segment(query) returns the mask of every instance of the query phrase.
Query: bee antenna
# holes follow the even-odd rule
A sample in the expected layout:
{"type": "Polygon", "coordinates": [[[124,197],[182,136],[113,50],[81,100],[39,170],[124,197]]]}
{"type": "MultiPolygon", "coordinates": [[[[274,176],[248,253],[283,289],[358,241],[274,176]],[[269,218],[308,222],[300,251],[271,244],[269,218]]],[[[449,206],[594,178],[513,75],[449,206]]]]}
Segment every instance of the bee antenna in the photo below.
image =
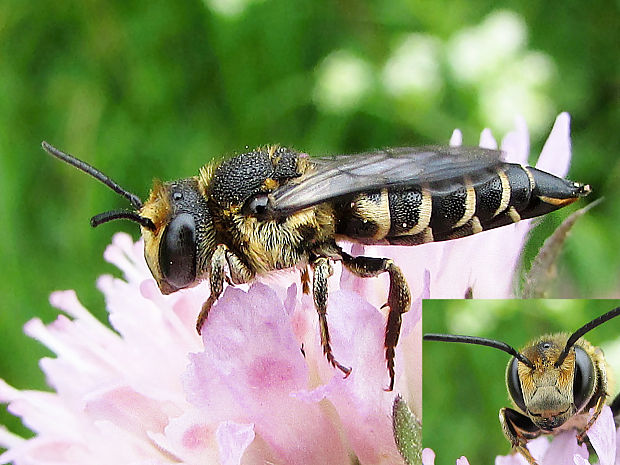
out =
{"type": "Polygon", "coordinates": [[[569,338],[564,349],[555,363],[555,368],[560,367],[568,354],[570,349],[576,342],[580,338],[586,333],[598,326],[615,317],[620,315],[620,307],[618,307],[596,318],[575,331],[569,338]]]}
{"type": "Polygon", "coordinates": [[[51,155],[71,165],[95,178],[122,196],[128,199],[133,207],[137,210],[141,209],[143,204],[140,198],[136,195],[128,191],[123,188],[109,177],[94,167],[83,161],[54,147],[45,141],[42,141],[42,148],[51,155]]]}
{"type": "Polygon", "coordinates": [[[151,219],[141,216],[136,211],[122,210],[115,210],[106,212],[93,216],[90,221],[91,227],[96,227],[107,222],[118,219],[127,219],[138,223],[142,226],[153,231],[157,229],[151,219]]]}
{"type": "Polygon", "coordinates": [[[530,368],[534,368],[534,364],[526,357],[511,346],[504,342],[480,337],[471,336],[440,334],[434,334],[431,333],[423,335],[423,339],[425,340],[463,343],[481,345],[495,348],[503,351],[511,355],[530,368]]]}

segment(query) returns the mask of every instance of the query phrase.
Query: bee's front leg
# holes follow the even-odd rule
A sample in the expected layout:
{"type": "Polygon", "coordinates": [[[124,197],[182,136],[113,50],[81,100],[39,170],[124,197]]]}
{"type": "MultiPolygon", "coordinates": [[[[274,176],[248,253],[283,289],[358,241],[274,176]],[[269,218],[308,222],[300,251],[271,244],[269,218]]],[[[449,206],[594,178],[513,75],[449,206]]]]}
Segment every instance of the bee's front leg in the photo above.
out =
{"type": "Polygon", "coordinates": [[[411,303],[411,295],[407,283],[401,270],[391,259],[367,257],[363,256],[354,257],[343,252],[342,255],[343,264],[348,270],[361,277],[374,277],[384,272],[388,272],[390,279],[390,285],[387,304],[389,308],[388,319],[386,327],[385,342],[387,366],[390,378],[389,391],[393,390],[395,373],[394,366],[395,348],[398,342],[402,320],[402,314],[409,310],[411,303]]]}
{"type": "Polygon", "coordinates": [[[209,264],[209,268],[210,296],[202,306],[201,310],[197,318],[196,328],[199,335],[206,320],[209,312],[212,306],[219,298],[223,290],[224,281],[227,280],[226,271],[226,263],[228,265],[231,276],[232,282],[236,284],[247,282],[252,279],[253,275],[252,271],[232,252],[223,244],[219,244],[215,249],[209,264]]]}
{"type": "Polygon", "coordinates": [[[543,432],[532,422],[530,418],[511,408],[502,408],[499,412],[499,418],[502,428],[504,434],[513,447],[514,451],[518,452],[527,460],[530,465],[537,465],[537,463],[527,448],[526,445],[528,441],[537,437],[543,432]]]}
{"type": "MultiPolygon", "coordinates": [[[[582,431],[581,430],[577,436],[578,445],[581,445],[584,441],[588,431],[597,420],[605,404],[605,399],[607,398],[607,394],[605,393],[599,397],[595,405],[593,414],[590,418],[585,426],[582,431]]],[[[606,386],[606,379],[605,384],[606,386]]]]}
{"type": "Polygon", "coordinates": [[[333,366],[341,370],[347,377],[350,373],[351,369],[340,364],[333,355],[330,343],[330,339],[327,320],[328,278],[332,275],[333,270],[328,257],[317,257],[311,264],[314,270],[313,283],[313,294],[314,302],[319,318],[320,336],[324,354],[329,362],[333,366]]]}

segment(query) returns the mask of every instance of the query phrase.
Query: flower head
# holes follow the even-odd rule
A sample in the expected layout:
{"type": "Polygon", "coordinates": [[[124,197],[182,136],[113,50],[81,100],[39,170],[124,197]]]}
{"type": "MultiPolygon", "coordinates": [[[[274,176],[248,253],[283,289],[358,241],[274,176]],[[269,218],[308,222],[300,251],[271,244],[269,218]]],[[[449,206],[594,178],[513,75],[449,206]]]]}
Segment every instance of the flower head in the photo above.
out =
{"type": "MultiPolygon", "coordinates": [[[[195,318],[209,291],[206,284],[162,296],[144,263],[141,241],[134,243],[126,234],[117,234],[103,256],[122,270],[125,279],[102,276],[97,285],[105,296],[111,328],[99,322],[81,305],[73,291],[55,292],[50,302],[64,312],[49,326],[34,318],[25,326],[25,332],[49,347],[57,357],[41,359],[41,367],[53,392],[20,391],[1,381],[0,398],[36,435],[26,440],[0,428],[0,445],[7,449],[0,461],[21,464],[177,463],[190,464],[219,463],[230,465],[244,463],[302,464],[311,463],[346,464],[354,454],[361,464],[392,464],[402,462],[393,437],[391,413],[396,392],[406,398],[419,418],[421,409],[421,300],[428,297],[460,298],[470,291],[476,297],[508,297],[512,294],[514,270],[530,223],[525,222],[457,241],[409,248],[352,246],[352,254],[394,258],[404,271],[415,297],[410,311],[404,315],[397,355],[395,393],[384,391],[389,382],[383,346],[386,316],[380,309],[387,297],[387,278],[361,279],[343,271],[337,263],[329,283],[328,320],[334,354],[342,364],[354,368],[347,380],[329,365],[322,353],[316,312],[311,297],[303,294],[298,272],[284,272],[262,277],[250,286],[228,287],[211,310],[201,338],[195,333],[195,318]]],[[[550,164],[552,172],[565,172],[569,160],[568,116],[561,114],[540,162],[550,164]]],[[[529,147],[526,126],[519,120],[516,131],[506,136],[502,144],[511,161],[525,161],[529,147]]],[[[480,144],[493,147],[496,141],[485,131],[480,144]]]]}
{"type": "MultiPolygon", "coordinates": [[[[531,441],[527,444],[527,448],[539,465],[565,465],[569,464],[586,465],[590,464],[588,448],[585,444],[578,445],[575,430],[567,430],[555,436],[550,440],[545,435],[531,441]]],[[[599,461],[594,463],[601,465],[614,465],[620,457],[620,448],[617,448],[620,429],[616,430],[612,412],[609,406],[605,406],[597,420],[588,431],[588,437],[599,461]]],[[[496,456],[495,465],[528,465],[527,461],[521,454],[513,453],[503,456],[496,456]]],[[[435,452],[427,448],[423,450],[422,459],[423,465],[435,465],[435,452]]],[[[468,465],[469,463],[464,456],[456,460],[456,465],[468,465]]]]}

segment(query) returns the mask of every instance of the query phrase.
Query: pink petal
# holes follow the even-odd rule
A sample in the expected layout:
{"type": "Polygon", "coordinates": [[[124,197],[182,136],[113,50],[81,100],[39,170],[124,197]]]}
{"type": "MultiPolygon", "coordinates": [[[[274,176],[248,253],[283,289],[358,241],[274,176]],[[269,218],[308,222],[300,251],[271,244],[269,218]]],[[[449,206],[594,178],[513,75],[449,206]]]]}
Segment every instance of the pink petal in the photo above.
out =
{"type": "MultiPolygon", "coordinates": [[[[18,447],[26,441],[21,437],[7,430],[4,425],[0,425],[0,447],[7,449],[14,448],[18,447]]],[[[6,463],[2,460],[2,456],[0,456],[0,463],[6,463]]]]}
{"type": "Polygon", "coordinates": [[[130,283],[136,284],[143,280],[146,275],[150,274],[143,258],[143,240],[134,243],[132,237],[125,233],[116,233],[112,239],[112,243],[106,249],[104,253],[104,259],[116,266],[123,271],[124,277],[130,283]]]}
{"type": "Polygon", "coordinates": [[[94,421],[109,421],[130,434],[143,435],[147,432],[163,432],[170,416],[175,416],[181,413],[172,403],[168,403],[146,397],[127,386],[115,387],[90,394],[85,400],[84,412],[94,421]]]}
{"type": "Polygon", "coordinates": [[[513,453],[503,456],[497,456],[495,460],[495,465],[528,465],[528,464],[524,457],[519,453],[513,453]]]}
{"type": "Polygon", "coordinates": [[[217,423],[213,421],[208,417],[190,409],[177,417],[171,418],[163,433],[150,433],[149,437],[154,441],[158,448],[177,458],[181,462],[189,464],[210,463],[218,463],[219,459],[218,447],[216,436],[217,423]]]}
{"type": "Polygon", "coordinates": [[[76,427],[75,419],[65,402],[53,393],[49,392],[31,391],[20,391],[11,387],[2,380],[0,380],[0,400],[4,403],[9,402],[8,411],[15,416],[21,417],[24,425],[38,434],[55,433],[74,430],[76,427]]]}
{"type": "Polygon", "coordinates": [[[548,172],[560,177],[566,176],[569,168],[571,156],[570,123],[570,117],[568,113],[564,112],[559,115],[543,148],[536,166],[537,168],[548,172]]]}
{"type": "Polygon", "coordinates": [[[422,314],[422,301],[430,297],[430,273],[426,272],[422,295],[412,303],[411,310],[403,316],[401,335],[396,351],[396,359],[398,364],[396,367],[397,374],[402,368],[405,379],[400,378],[399,382],[396,383],[396,390],[406,397],[411,410],[420,417],[422,416],[422,328],[421,320],[422,314]]]}
{"type": "Polygon", "coordinates": [[[450,146],[461,146],[462,144],[462,140],[463,138],[462,133],[459,129],[455,129],[452,134],[449,143],[450,146]]]}
{"type": "MultiPolygon", "coordinates": [[[[549,447],[549,441],[545,435],[528,442],[527,447],[533,457],[539,462],[549,447]]],[[[504,456],[497,456],[495,460],[495,465],[528,465],[527,460],[519,453],[514,452],[504,456]]]]}
{"type": "Polygon", "coordinates": [[[485,128],[481,133],[479,144],[479,146],[484,148],[491,149],[497,149],[498,147],[497,143],[491,132],[491,129],[485,128]]]}
{"type": "Polygon", "coordinates": [[[435,454],[433,450],[429,448],[424,448],[422,452],[422,464],[425,465],[434,465],[435,459],[435,454]]]}
{"type": "Polygon", "coordinates": [[[72,442],[56,438],[53,438],[49,437],[36,437],[24,442],[0,456],[0,463],[12,463],[16,465],[46,464],[80,465],[84,463],[96,463],[88,455],[87,449],[72,442]]]}
{"type": "MultiPolygon", "coordinates": [[[[616,459],[615,463],[620,463],[620,447],[617,447],[616,452],[616,459]]],[[[620,444],[620,429],[618,429],[616,433],[616,443],[617,445],[620,444]]]]}
{"type": "MultiPolygon", "coordinates": [[[[578,446],[576,436],[574,431],[564,431],[554,437],[549,446],[544,453],[543,459],[539,461],[541,465],[564,465],[572,462],[575,455],[580,455],[586,458],[588,457],[587,448],[585,444],[578,446]]],[[[533,450],[531,455],[534,455],[533,450]]],[[[535,458],[539,459],[536,455],[535,458]]]]}
{"type": "Polygon", "coordinates": [[[575,455],[573,458],[573,463],[576,465],[590,465],[590,463],[588,459],[583,457],[580,455],[575,455]]]}
{"type": "Polygon", "coordinates": [[[613,465],[615,462],[616,448],[616,430],[614,422],[613,415],[609,406],[605,405],[597,420],[587,432],[588,437],[598,456],[600,465],[613,465]]]}
{"type": "Polygon", "coordinates": [[[529,450],[533,457],[537,460],[541,460],[547,451],[550,447],[550,442],[547,436],[542,436],[540,437],[528,442],[527,446],[529,450]]]}
{"type": "Polygon", "coordinates": [[[330,327],[333,331],[333,348],[342,363],[352,366],[353,371],[346,380],[337,372],[331,381],[332,389],[327,392],[327,397],[335,407],[345,428],[349,443],[362,463],[376,464],[381,463],[400,463],[401,459],[394,442],[391,422],[386,421],[390,416],[395,393],[384,391],[389,382],[385,361],[383,342],[384,341],[385,319],[382,314],[355,294],[345,291],[339,291],[330,295],[329,306],[339,310],[330,314],[330,327]]]}
{"type": "Polygon", "coordinates": [[[239,424],[232,422],[223,422],[218,427],[216,433],[220,454],[220,460],[223,465],[240,465],[242,457],[246,449],[254,439],[255,435],[253,429],[253,425],[239,424]]]}
{"type": "Polygon", "coordinates": [[[469,465],[469,463],[466,457],[462,456],[456,460],[456,465],[469,465]]]}
{"type": "Polygon", "coordinates": [[[263,284],[256,283],[246,292],[229,286],[213,308],[203,329],[204,352],[191,355],[189,368],[185,376],[185,384],[190,402],[214,419],[254,424],[254,431],[271,446],[273,450],[284,462],[294,464],[319,463],[338,463],[345,461],[346,453],[333,426],[318,405],[310,404],[290,396],[291,392],[306,388],[308,384],[308,370],[298,342],[294,336],[289,316],[277,293],[263,284]]]}
{"type": "Polygon", "coordinates": [[[529,144],[529,135],[526,123],[523,117],[519,116],[515,120],[515,130],[506,134],[502,140],[501,148],[506,154],[506,161],[509,161],[513,163],[527,164],[530,149],[529,144]]]}

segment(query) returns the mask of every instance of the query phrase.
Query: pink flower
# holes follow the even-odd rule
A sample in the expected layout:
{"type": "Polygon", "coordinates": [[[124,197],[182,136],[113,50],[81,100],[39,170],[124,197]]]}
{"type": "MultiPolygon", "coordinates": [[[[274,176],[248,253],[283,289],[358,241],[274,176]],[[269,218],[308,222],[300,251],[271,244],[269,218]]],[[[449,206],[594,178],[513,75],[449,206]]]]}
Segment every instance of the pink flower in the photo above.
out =
{"type": "MultiPolygon", "coordinates": [[[[18,464],[203,464],[207,463],[346,464],[354,454],[361,464],[402,464],[393,436],[391,414],[395,394],[400,393],[420,418],[421,409],[421,300],[428,297],[462,298],[469,288],[475,297],[508,297],[512,295],[514,270],[530,224],[525,222],[462,240],[408,248],[351,246],[353,253],[392,258],[403,268],[415,296],[411,311],[405,314],[396,357],[396,391],[385,392],[389,382],[383,346],[385,315],[379,310],[386,300],[387,278],[361,279],[343,271],[338,263],[330,280],[328,319],[334,354],[341,363],[354,369],[347,379],[329,365],[322,354],[316,313],[311,297],[303,294],[297,272],[282,272],[263,277],[250,286],[228,287],[211,311],[200,338],[195,331],[195,318],[209,291],[206,284],[165,296],[161,295],[144,262],[141,242],[135,243],[125,234],[117,234],[103,257],[123,270],[124,280],[104,276],[97,282],[106,299],[111,329],[98,321],[80,304],[73,291],[55,292],[50,302],[65,313],[48,326],[36,318],[27,323],[24,331],[50,348],[57,357],[41,359],[41,366],[54,392],[21,391],[0,382],[0,398],[36,435],[25,440],[0,427],[0,446],[7,448],[0,461],[18,464]]],[[[570,157],[567,114],[560,115],[539,162],[548,164],[555,173],[564,174],[570,157]]],[[[524,161],[528,151],[528,137],[524,122],[518,121],[516,131],[506,136],[501,144],[511,161],[524,161]]],[[[496,144],[486,130],[480,142],[487,147],[496,144]]]]}
{"type": "MultiPolygon", "coordinates": [[[[546,436],[542,436],[529,442],[527,446],[530,452],[539,465],[590,465],[588,449],[585,444],[578,445],[575,430],[567,430],[550,439],[546,436]]],[[[617,446],[620,435],[620,429],[616,430],[612,413],[609,407],[605,406],[600,416],[588,431],[588,437],[599,459],[596,463],[600,465],[614,465],[620,457],[620,450],[617,446]]],[[[528,465],[527,461],[521,454],[513,453],[508,455],[495,457],[495,465],[528,465]]],[[[435,452],[428,448],[423,450],[422,459],[423,465],[435,465],[435,452]]],[[[464,456],[456,460],[456,465],[470,465],[464,456]]]]}
{"type": "MultiPolygon", "coordinates": [[[[559,434],[550,441],[548,437],[543,436],[529,442],[527,446],[533,456],[540,465],[564,465],[568,464],[583,465],[590,465],[588,449],[586,444],[578,445],[575,430],[569,430],[559,434]]],[[[598,457],[600,465],[612,465],[616,463],[616,454],[620,454],[616,446],[618,432],[616,430],[611,409],[606,405],[597,420],[588,431],[588,437],[598,457]]],[[[518,453],[505,456],[498,456],[494,465],[527,465],[527,461],[518,453]]]]}

